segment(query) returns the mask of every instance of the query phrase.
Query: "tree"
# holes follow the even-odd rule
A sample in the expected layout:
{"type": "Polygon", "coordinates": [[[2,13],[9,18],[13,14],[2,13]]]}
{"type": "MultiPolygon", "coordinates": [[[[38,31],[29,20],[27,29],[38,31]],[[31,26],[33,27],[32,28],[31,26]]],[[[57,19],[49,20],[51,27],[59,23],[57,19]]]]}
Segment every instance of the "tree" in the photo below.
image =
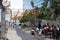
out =
{"type": "Polygon", "coordinates": [[[60,10],[59,9],[60,9],[60,0],[43,0],[42,6],[40,8],[37,8],[35,7],[35,9],[40,9],[41,10],[41,13],[39,14],[39,16],[36,16],[41,19],[54,20],[60,15],[60,10]],[[51,17],[53,15],[53,17],[51,17]],[[53,14],[54,14],[54,15],[53,14]]]}
{"type": "MultiPolygon", "coordinates": [[[[59,8],[60,9],[60,0],[44,0],[43,4],[45,4],[46,8],[51,8],[49,10],[52,9],[50,12],[51,14],[56,14],[54,15],[55,17],[54,17],[55,19],[58,17],[58,15],[60,15],[59,11],[60,12],[59,8]],[[49,7],[48,7],[48,3],[49,3],[49,7]],[[52,11],[52,13],[51,12],[52,11]],[[50,2],[50,3],[49,2],[50,2]]],[[[44,6],[44,5],[43,6],[44,6]]]]}
{"type": "Polygon", "coordinates": [[[20,20],[20,22],[26,22],[30,19],[29,16],[30,18],[29,11],[26,10],[24,13],[22,18],[18,20],[20,20]]]}
{"type": "Polygon", "coordinates": [[[34,4],[33,0],[31,0],[31,5],[34,9],[34,4]]]}
{"type": "MultiPolygon", "coordinates": [[[[37,18],[42,19],[49,19],[46,17],[48,12],[47,5],[48,0],[45,0],[47,1],[42,3],[43,6],[40,8],[36,6],[35,6],[31,6],[35,8],[33,9],[37,11],[33,14],[35,14],[39,16],[36,16],[37,18]],[[40,12],[39,13],[39,11],[40,11],[40,12]],[[40,15],[38,15],[38,14],[39,14],[40,15]]],[[[31,5],[32,5],[32,2],[34,4],[32,0],[31,5]]],[[[50,10],[49,9],[49,11],[50,11],[50,10]]],[[[50,14],[49,13],[49,15],[50,15],[50,14]]]]}

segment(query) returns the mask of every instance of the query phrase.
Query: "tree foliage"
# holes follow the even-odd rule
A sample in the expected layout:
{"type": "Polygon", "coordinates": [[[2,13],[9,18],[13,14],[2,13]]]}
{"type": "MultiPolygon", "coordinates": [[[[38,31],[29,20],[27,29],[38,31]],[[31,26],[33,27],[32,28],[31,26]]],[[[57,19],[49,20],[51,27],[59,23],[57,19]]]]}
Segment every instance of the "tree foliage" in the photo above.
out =
{"type": "MultiPolygon", "coordinates": [[[[50,8],[54,9],[54,10],[55,15],[60,15],[59,11],[60,12],[59,8],[60,10],[60,0],[52,0],[48,0],[48,3],[50,1],[50,8]]],[[[47,4],[45,5],[47,5],[49,4],[45,1],[47,4]]]]}
{"type": "Polygon", "coordinates": [[[27,12],[24,12],[24,14],[22,18],[21,17],[20,22],[25,22],[29,20],[29,12],[25,11],[27,12]]]}
{"type": "Polygon", "coordinates": [[[31,0],[31,5],[34,9],[34,4],[33,0],[31,0]]]}
{"type": "Polygon", "coordinates": [[[40,19],[47,19],[47,20],[52,20],[52,19],[55,20],[60,15],[60,0],[43,0],[43,3],[41,4],[42,6],[38,8],[37,6],[36,7],[34,7],[35,9],[40,9],[41,11],[40,14],[38,15],[37,18],[40,18],[40,19]],[[53,15],[53,17],[51,17],[53,15]],[[37,8],[36,7],[37,7],[37,8]],[[54,14],[54,15],[53,14],[54,14]]]}

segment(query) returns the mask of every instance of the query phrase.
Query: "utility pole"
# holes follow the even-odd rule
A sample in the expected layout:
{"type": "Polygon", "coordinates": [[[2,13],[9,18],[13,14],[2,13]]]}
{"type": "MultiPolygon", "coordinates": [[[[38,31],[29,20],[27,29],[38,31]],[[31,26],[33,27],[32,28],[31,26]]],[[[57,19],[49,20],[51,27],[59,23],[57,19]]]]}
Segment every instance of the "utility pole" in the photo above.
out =
{"type": "Polygon", "coordinates": [[[5,8],[1,10],[1,37],[5,38],[6,28],[5,17],[5,8]]]}
{"type": "Polygon", "coordinates": [[[1,39],[2,37],[5,38],[6,29],[5,18],[5,8],[2,4],[1,16],[1,39]]]}
{"type": "Polygon", "coordinates": [[[5,38],[6,30],[6,26],[5,19],[5,15],[6,11],[5,11],[7,6],[10,4],[7,2],[6,1],[8,0],[0,0],[0,4],[1,14],[1,34],[0,35],[1,35],[1,39],[0,40],[2,39],[2,37],[5,38]]]}
{"type": "Polygon", "coordinates": [[[2,6],[2,1],[4,0],[0,0],[0,7],[1,11],[0,9],[1,13],[1,31],[0,36],[1,34],[0,39],[1,40],[1,38],[5,36],[5,12],[4,14],[5,10],[5,9],[3,5],[2,6]]]}
{"type": "Polygon", "coordinates": [[[2,0],[0,0],[0,7],[1,11],[0,9],[1,13],[1,31],[0,36],[0,40],[3,38],[1,37],[5,37],[5,12],[4,14],[5,10],[5,9],[3,5],[2,4],[2,0]]]}

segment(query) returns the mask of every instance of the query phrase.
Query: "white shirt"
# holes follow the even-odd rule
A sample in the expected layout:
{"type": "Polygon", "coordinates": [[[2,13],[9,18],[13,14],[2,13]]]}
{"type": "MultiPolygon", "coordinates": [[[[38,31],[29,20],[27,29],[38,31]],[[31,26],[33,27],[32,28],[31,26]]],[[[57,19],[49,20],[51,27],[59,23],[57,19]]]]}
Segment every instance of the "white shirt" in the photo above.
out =
{"type": "Polygon", "coordinates": [[[36,30],[39,30],[37,27],[36,30]]]}

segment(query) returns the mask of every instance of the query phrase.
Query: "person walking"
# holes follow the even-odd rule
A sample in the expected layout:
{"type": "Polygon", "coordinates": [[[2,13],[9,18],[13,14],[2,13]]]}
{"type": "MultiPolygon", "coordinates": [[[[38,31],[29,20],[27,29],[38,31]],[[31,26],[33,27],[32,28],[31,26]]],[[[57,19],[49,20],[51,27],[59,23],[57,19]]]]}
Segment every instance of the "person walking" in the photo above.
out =
{"type": "Polygon", "coordinates": [[[39,21],[38,26],[39,31],[39,35],[41,35],[42,31],[41,21],[39,21]]]}
{"type": "Polygon", "coordinates": [[[55,25],[53,32],[53,38],[57,38],[57,32],[58,32],[56,27],[55,25]]]}
{"type": "Polygon", "coordinates": [[[60,36],[60,28],[58,24],[57,31],[57,40],[59,40],[60,36]]]}
{"type": "Polygon", "coordinates": [[[39,21],[38,25],[39,31],[41,28],[41,21],[39,21]]]}

